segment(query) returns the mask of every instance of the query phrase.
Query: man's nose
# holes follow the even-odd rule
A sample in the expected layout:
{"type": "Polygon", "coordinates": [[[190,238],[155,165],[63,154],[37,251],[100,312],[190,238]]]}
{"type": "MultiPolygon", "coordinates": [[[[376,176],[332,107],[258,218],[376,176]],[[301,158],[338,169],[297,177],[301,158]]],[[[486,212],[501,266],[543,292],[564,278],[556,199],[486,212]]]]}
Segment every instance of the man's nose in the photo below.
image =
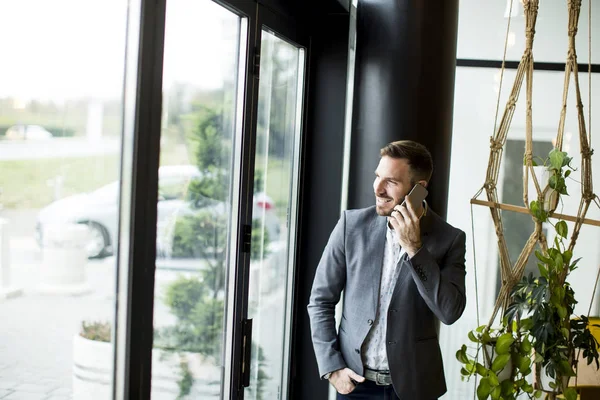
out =
{"type": "Polygon", "coordinates": [[[374,185],[375,193],[378,194],[383,194],[385,193],[384,186],[382,182],[383,181],[375,181],[374,185]]]}

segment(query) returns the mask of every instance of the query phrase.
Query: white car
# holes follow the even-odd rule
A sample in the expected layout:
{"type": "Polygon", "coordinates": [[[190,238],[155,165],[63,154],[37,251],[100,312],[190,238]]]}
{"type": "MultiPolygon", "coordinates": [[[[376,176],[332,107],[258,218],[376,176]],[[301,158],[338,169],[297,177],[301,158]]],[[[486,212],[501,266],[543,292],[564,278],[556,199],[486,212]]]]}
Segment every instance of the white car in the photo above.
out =
{"type": "Polygon", "coordinates": [[[52,139],[53,137],[52,133],[51,133],[41,126],[37,125],[14,125],[7,129],[5,133],[5,138],[9,140],[45,140],[52,139]]]}
{"type": "MultiPolygon", "coordinates": [[[[119,181],[114,181],[92,192],[74,195],[58,200],[40,210],[36,225],[36,238],[40,246],[44,246],[43,233],[45,224],[70,223],[88,224],[89,229],[89,241],[86,246],[88,258],[100,258],[113,254],[117,239],[119,181]]],[[[174,225],[177,216],[193,214],[197,209],[184,197],[191,180],[200,179],[200,173],[196,167],[191,165],[179,165],[159,167],[159,198],[157,204],[157,255],[169,256],[172,248],[174,225]]],[[[280,221],[276,214],[273,201],[264,193],[255,193],[253,200],[253,218],[264,218],[265,224],[270,240],[275,241],[280,237],[280,221]]],[[[209,209],[221,214],[226,212],[226,204],[207,198],[206,204],[202,206],[202,210],[209,209]]]]}

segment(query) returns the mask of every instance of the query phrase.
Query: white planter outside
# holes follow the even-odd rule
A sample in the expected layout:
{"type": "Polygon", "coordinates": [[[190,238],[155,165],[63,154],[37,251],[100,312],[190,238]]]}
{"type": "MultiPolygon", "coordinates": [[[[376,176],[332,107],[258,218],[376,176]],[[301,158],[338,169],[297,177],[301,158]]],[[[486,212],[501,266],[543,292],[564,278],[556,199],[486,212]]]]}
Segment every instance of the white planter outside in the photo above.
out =
{"type": "Polygon", "coordinates": [[[40,268],[40,282],[38,290],[45,293],[72,294],[82,294],[92,290],[87,281],[86,276],[87,254],[85,247],[89,233],[87,226],[80,224],[50,224],[44,228],[43,237],[43,261],[40,268]]]}
{"type": "MultiPolygon", "coordinates": [[[[558,199],[558,193],[548,186],[548,183],[551,173],[545,166],[534,166],[533,170],[538,182],[541,191],[544,192],[545,188],[548,187],[548,189],[544,198],[544,204],[543,208],[547,211],[556,207],[558,199]]],[[[534,180],[530,172],[528,178],[528,198],[529,202],[539,199],[538,196],[534,180]]],[[[523,173],[525,173],[526,166],[523,166],[523,173]]]]}
{"type": "MultiPolygon", "coordinates": [[[[111,343],[91,340],[84,338],[77,334],[73,341],[73,400],[111,400],[112,383],[113,347],[111,343]]],[[[177,354],[168,354],[155,348],[152,353],[152,379],[151,396],[153,400],[172,400],[177,398],[179,392],[180,364],[182,357],[177,354]]],[[[218,399],[220,395],[220,386],[221,368],[207,364],[199,353],[184,353],[194,381],[189,398],[218,399]]]]}

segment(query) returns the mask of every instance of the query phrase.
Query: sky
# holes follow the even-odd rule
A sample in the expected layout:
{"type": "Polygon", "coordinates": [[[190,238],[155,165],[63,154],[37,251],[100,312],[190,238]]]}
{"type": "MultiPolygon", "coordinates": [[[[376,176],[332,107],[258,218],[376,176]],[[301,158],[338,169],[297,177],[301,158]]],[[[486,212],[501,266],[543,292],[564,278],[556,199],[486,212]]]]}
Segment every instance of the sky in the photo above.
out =
{"type": "MultiPolygon", "coordinates": [[[[127,0],[0,0],[0,13],[3,17],[0,26],[0,47],[2,54],[0,65],[0,97],[16,97],[26,101],[32,99],[58,101],[85,96],[104,98],[117,98],[121,96],[125,52],[127,0]]],[[[164,80],[167,87],[174,81],[183,81],[196,86],[207,88],[220,87],[225,71],[231,71],[232,57],[236,35],[232,30],[238,17],[209,0],[169,0],[167,12],[167,29],[165,41],[165,65],[164,80]],[[224,18],[234,22],[225,25],[224,18]]]]}

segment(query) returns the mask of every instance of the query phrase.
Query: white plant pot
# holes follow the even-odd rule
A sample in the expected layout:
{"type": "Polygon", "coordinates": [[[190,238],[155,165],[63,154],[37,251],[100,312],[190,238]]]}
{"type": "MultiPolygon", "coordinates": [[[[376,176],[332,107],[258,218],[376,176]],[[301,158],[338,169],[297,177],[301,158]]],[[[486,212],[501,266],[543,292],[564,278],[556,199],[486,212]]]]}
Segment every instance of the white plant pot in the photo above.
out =
{"type": "MultiPolygon", "coordinates": [[[[77,334],[73,341],[73,400],[112,400],[113,348],[112,343],[96,341],[84,338],[77,334]]],[[[177,398],[179,393],[180,365],[182,358],[179,354],[168,354],[155,348],[152,352],[152,377],[151,396],[153,400],[171,400],[177,398]]],[[[220,397],[220,383],[221,371],[219,367],[206,363],[199,353],[184,353],[191,374],[194,380],[190,397],[211,399],[220,397]]]]}
{"type": "MultiPolygon", "coordinates": [[[[556,208],[558,200],[558,193],[549,187],[548,183],[551,173],[545,166],[534,166],[533,170],[539,185],[542,192],[547,188],[546,195],[545,193],[543,208],[547,211],[556,208]]],[[[538,200],[538,195],[534,181],[530,171],[529,170],[528,183],[528,199],[530,203],[535,200],[538,200]]],[[[526,166],[523,166],[523,173],[526,173],[526,166]]]]}
{"type": "Polygon", "coordinates": [[[43,250],[43,261],[40,266],[40,280],[39,291],[46,293],[73,294],[80,294],[88,292],[92,289],[87,283],[86,276],[87,254],[85,247],[88,240],[89,231],[85,225],[77,224],[51,224],[45,227],[43,234],[44,245],[43,250]]]}

